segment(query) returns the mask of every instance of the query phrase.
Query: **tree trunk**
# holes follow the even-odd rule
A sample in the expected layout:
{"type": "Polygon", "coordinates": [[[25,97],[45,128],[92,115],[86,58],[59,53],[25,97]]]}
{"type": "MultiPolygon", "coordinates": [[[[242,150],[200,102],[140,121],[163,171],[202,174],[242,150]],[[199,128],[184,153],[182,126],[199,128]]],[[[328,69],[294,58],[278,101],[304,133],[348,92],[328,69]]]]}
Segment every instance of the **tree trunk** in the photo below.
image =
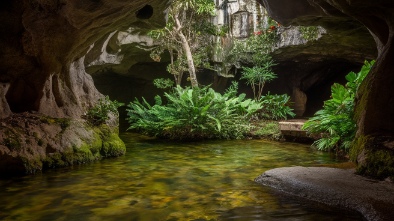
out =
{"type": "Polygon", "coordinates": [[[179,20],[177,15],[173,17],[176,23],[177,34],[180,38],[182,43],[182,47],[185,53],[187,60],[189,74],[192,87],[198,87],[198,83],[196,75],[196,72],[192,55],[190,47],[186,37],[185,36],[181,30],[182,27],[179,20]]]}
{"type": "Polygon", "coordinates": [[[190,47],[186,38],[181,31],[180,33],[179,31],[178,36],[181,38],[182,44],[183,49],[186,55],[188,67],[189,74],[192,87],[198,87],[198,83],[196,75],[196,72],[192,55],[190,47]]]}

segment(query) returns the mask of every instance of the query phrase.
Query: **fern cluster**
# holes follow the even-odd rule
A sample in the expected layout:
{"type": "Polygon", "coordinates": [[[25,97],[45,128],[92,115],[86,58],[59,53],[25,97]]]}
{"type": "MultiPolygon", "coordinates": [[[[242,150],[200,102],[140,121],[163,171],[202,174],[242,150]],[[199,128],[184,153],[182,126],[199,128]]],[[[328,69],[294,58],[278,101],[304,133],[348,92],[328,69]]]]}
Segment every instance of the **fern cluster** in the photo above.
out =
{"type": "Polygon", "coordinates": [[[129,129],[133,129],[148,135],[153,136],[178,140],[224,139],[237,139],[241,138],[251,130],[250,118],[257,110],[261,109],[261,104],[251,99],[245,99],[245,94],[237,95],[237,84],[233,84],[223,95],[208,87],[198,88],[192,88],[188,87],[184,88],[177,86],[169,93],[164,93],[167,103],[163,105],[163,99],[159,96],[155,96],[155,105],[150,105],[143,97],[141,102],[137,99],[128,105],[128,120],[131,125],[129,129]]]}
{"type": "Polygon", "coordinates": [[[94,107],[90,108],[86,114],[86,118],[91,124],[95,125],[99,125],[104,123],[109,119],[109,115],[112,114],[118,117],[119,115],[118,111],[117,109],[125,104],[119,102],[115,100],[111,101],[108,96],[104,96],[106,97],[99,99],[97,104],[94,107]]]}
{"type": "Polygon", "coordinates": [[[262,105],[262,109],[257,112],[257,115],[259,119],[275,120],[280,120],[287,119],[288,116],[293,117],[295,116],[293,109],[289,106],[290,102],[290,98],[291,97],[286,94],[279,95],[271,94],[268,91],[268,94],[261,96],[259,101],[262,105]]]}
{"type": "Polygon", "coordinates": [[[369,72],[375,61],[367,62],[366,60],[364,65],[359,73],[350,72],[346,77],[347,82],[346,86],[335,83],[331,88],[331,99],[324,102],[323,109],[315,113],[314,117],[310,118],[304,125],[302,128],[313,134],[321,134],[322,138],[314,142],[314,146],[321,150],[335,150],[339,151],[342,150],[348,153],[348,150],[354,137],[356,129],[356,124],[353,119],[354,111],[354,100],[358,87],[369,72]]]}

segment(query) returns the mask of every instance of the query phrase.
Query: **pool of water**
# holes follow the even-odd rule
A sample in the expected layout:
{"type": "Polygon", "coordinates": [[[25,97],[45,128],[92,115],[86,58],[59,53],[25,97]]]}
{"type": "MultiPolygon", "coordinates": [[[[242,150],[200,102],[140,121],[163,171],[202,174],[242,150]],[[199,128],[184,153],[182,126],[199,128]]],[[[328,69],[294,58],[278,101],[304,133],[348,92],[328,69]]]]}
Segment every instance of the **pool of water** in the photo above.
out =
{"type": "Polygon", "coordinates": [[[316,166],[324,164],[333,164],[341,162],[326,153],[316,151],[305,145],[273,142],[258,140],[212,141],[185,143],[163,142],[132,133],[122,133],[121,137],[127,145],[127,154],[122,157],[64,169],[53,170],[40,174],[9,179],[0,181],[0,220],[121,220],[146,221],[167,220],[171,221],[184,220],[237,220],[241,221],[272,220],[287,220],[291,221],[306,220],[361,220],[361,216],[338,210],[329,208],[279,194],[267,187],[260,186],[252,180],[268,169],[287,166],[316,166]]]}

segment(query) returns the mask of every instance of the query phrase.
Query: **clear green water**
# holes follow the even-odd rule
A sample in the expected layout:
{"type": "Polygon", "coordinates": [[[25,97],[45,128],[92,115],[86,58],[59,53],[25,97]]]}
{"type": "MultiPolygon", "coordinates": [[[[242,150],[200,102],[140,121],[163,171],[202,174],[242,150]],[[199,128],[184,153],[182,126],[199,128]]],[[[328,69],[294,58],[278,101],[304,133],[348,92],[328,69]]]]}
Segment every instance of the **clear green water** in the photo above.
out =
{"type": "Polygon", "coordinates": [[[322,164],[339,163],[326,153],[314,151],[305,145],[262,141],[258,140],[224,141],[212,141],[196,143],[177,143],[161,142],[131,133],[125,133],[121,135],[128,148],[126,156],[71,168],[49,171],[41,174],[4,180],[0,180],[0,220],[131,220],[135,221],[178,220],[237,220],[241,221],[270,220],[286,220],[290,221],[307,220],[362,220],[359,216],[328,208],[281,195],[268,188],[254,183],[254,178],[270,168],[299,165],[304,166],[316,166],[322,164]]]}

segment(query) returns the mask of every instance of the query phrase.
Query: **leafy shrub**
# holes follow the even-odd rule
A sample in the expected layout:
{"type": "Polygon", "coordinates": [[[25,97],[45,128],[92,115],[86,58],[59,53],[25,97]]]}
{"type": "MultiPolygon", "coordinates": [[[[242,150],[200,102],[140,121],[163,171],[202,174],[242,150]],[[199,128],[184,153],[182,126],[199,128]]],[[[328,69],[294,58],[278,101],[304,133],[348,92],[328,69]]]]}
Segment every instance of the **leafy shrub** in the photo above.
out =
{"type": "Polygon", "coordinates": [[[86,115],[87,120],[94,125],[99,125],[105,123],[105,121],[109,119],[109,114],[115,114],[113,115],[119,116],[117,108],[124,105],[125,104],[115,101],[117,100],[111,101],[108,96],[105,96],[105,97],[98,100],[98,102],[93,108],[89,109],[86,115]]]}
{"type": "Polygon", "coordinates": [[[291,108],[289,106],[290,97],[286,94],[280,95],[272,95],[269,93],[266,95],[261,96],[260,100],[258,101],[262,104],[262,109],[258,111],[257,115],[260,119],[277,120],[287,119],[288,116],[293,117],[295,116],[295,114],[291,108]]]}
{"type": "Polygon", "coordinates": [[[252,136],[255,137],[263,138],[273,140],[280,140],[281,136],[282,138],[282,133],[281,133],[278,121],[264,120],[263,121],[259,121],[253,122],[254,130],[256,130],[252,132],[252,136]]]}
{"type": "Polygon", "coordinates": [[[331,88],[331,99],[324,102],[323,109],[315,113],[314,117],[310,118],[304,125],[302,128],[313,134],[321,134],[322,138],[314,142],[314,145],[320,150],[330,150],[334,149],[338,151],[343,150],[347,152],[354,137],[356,129],[356,124],[353,119],[354,109],[354,103],[355,95],[359,86],[370,70],[374,63],[374,61],[368,62],[366,60],[364,65],[359,73],[350,72],[346,77],[348,82],[345,86],[335,83],[331,88]]]}
{"type": "Polygon", "coordinates": [[[158,78],[153,80],[153,84],[158,88],[160,89],[164,89],[172,87],[174,84],[174,82],[170,79],[162,78],[158,78]]]}
{"type": "Polygon", "coordinates": [[[168,104],[164,105],[160,96],[155,96],[155,103],[152,107],[143,97],[141,102],[137,99],[128,105],[128,120],[131,126],[128,128],[137,130],[147,135],[178,140],[193,140],[217,138],[222,139],[237,139],[241,138],[250,131],[250,126],[249,122],[250,118],[255,112],[261,108],[260,104],[250,99],[246,99],[244,94],[236,96],[238,86],[235,82],[223,95],[208,87],[198,88],[196,87],[192,88],[188,87],[184,88],[178,86],[169,93],[164,93],[168,104]]]}
{"type": "Polygon", "coordinates": [[[268,58],[261,66],[255,66],[251,68],[245,67],[243,67],[243,70],[242,75],[240,79],[244,79],[247,81],[247,85],[250,85],[252,89],[254,96],[255,99],[258,100],[261,98],[263,90],[265,84],[277,78],[277,75],[273,72],[272,67],[272,66],[276,65],[274,64],[272,59],[268,58]]]}
{"type": "Polygon", "coordinates": [[[301,26],[299,30],[300,30],[302,37],[303,38],[307,41],[310,41],[317,40],[319,35],[319,28],[316,26],[301,26]]]}

